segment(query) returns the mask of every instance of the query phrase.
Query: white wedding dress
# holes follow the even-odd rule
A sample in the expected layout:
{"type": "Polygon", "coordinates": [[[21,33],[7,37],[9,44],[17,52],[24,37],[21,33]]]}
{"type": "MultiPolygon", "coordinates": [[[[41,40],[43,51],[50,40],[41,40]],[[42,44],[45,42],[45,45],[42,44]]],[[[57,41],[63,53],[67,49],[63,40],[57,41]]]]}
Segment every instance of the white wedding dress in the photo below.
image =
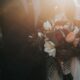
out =
{"type": "Polygon", "coordinates": [[[76,57],[72,59],[71,68],[71,72],[73,76],[73,80],[80,80],[80,60],[76,57]]]}

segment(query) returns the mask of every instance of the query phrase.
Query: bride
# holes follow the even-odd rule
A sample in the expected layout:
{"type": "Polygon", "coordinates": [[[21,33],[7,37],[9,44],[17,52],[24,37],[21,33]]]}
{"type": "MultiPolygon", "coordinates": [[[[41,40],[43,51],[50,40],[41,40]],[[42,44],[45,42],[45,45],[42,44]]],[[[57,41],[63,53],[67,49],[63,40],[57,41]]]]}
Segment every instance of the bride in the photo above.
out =
{"type": "MultiPolygon", "coordinates": [[[[57,29],[56,31],[48,33],[46,33],[47,39],[45,39],[44,50],[44,52],[48,53],[49,55],[48,61],[47,64],[48,62],[47,66],[48,64],[47,71],[48,69],[48,73],[47,77],[48,75],[48,80],[80,80],[79,73],[80,75],[80,62],[78,57],[79,55],[79,50],[76,49],[79,49],[78,45],[80,40],[79,37],[80,36],[77,36],[79,32],[79,28],[76,26],[72,26],[74,29],[72,31],[68,31],[71,26],[70,24],[68,25],[66,25],[68,27],[65,27],[65,25],[64,26],[62,25],[62,27],[57,29]],[[51,35],[53,36],[50,36],[51,35]]],[[[45,21],[46,26],[48,24],[49,27],[49,23],[50,25],[49,31],[51,28],[51,24],[47,21],[47,24],[45,21]]],[[[44,26],[45,30],[46,30],[45,24],[44,26]]],[[[61,25],[57,25],[60,26],[61,26],[61,25]]],[[[56,25],[55,28],[57,27],[56,25]]],[[[48,31],[48,27],[47,28],[48,31]]]]}

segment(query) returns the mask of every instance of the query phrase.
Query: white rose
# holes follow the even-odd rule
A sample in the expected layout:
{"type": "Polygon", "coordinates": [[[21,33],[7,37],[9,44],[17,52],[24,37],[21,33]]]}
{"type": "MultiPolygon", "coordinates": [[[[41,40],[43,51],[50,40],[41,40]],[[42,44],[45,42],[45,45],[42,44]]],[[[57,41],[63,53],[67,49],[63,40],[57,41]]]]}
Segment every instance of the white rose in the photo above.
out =
{"type": "Polygon", "coordinates": [[[49,41],[45,41],[44,48],[44,52],[45,52],[49,54],[49,56],[51,56],[55,57],[56,53],[56,51],[55,44],[53,42],[49,41]]]}
{"type": "Polygon", "coordinates": [[[49,21],[45,21],[47,22],[44,22],[43,26],[45,30],[51,30],[52,28],[52,27],[49,21]]]}

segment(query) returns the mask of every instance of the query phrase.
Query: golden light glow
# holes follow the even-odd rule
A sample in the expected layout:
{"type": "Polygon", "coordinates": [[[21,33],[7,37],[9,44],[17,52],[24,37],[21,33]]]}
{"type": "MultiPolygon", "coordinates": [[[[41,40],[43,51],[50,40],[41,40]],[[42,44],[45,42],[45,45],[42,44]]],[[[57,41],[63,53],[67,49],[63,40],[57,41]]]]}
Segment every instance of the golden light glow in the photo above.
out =
{"type": "Polygon", "coordinates": [[[5,5],[4,4],[3,11],[5,16],[6,14],[7,19],[6,19],[8,22],[8,19],[13,22],[20,23],[23,21],[23,24],[25,21],[25,24],[31,24],[29,25],[33,26],[35,22],[36,25],[36,23],[41,25],[41,23],[42,23],[46,20],[50,20],[58,14],[64,13],[69,19],[71,19],[76,15],[80,16],[77,14],[79,13],[75,13],[80,10],[76,9],[76,5],[80,7],[79,2],[78,4],[78,0],[23,0],[17,1],[19,0],[13,0],[15,1],[11,1],[5,5]]]}

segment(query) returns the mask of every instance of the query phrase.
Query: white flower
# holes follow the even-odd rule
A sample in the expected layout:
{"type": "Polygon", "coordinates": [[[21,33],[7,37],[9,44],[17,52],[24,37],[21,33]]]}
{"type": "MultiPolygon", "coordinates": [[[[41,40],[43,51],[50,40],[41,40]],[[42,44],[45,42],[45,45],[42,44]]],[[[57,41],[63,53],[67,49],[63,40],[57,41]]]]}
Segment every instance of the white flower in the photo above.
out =
{"type": "Polygon", "coordinates": [[[38,37],[40,37],[40,39],[43,35],[43,33],[39,32],[38,33],[38,37]]]}
{"type": "Polygon", "coordinates": [[[55,48],[51,49],[46,48],[43,50],[49,54],[49,56],[55,57],[56,53],[56,49],[55,48]]]}
{"type": "Polygon", "coordinates": [[[33,38],[33,36],[31,35],[28,36],[29,38],[33,38]]]}
{"type": "Polygon", "coordinates": [[[79,29],[76,25],[75,28],[73,32],[76,36],[77,33],[79,33],[79,29]]]}
{"type": "Polygon", "coordinates": [[[49,21],[47,21],[43,23],[43,26],[45,30],[51,30],[52,28],[52,27],[49,21]]]}
{"type": "Polygon", "coordinates": [[[45,52],[49,54],[49,56],[51,56],[55,57],[56,53],[56,51],[55,44],[53,42],[49,41],[45,41],[44,48],[44,52],[45,52]]]}

